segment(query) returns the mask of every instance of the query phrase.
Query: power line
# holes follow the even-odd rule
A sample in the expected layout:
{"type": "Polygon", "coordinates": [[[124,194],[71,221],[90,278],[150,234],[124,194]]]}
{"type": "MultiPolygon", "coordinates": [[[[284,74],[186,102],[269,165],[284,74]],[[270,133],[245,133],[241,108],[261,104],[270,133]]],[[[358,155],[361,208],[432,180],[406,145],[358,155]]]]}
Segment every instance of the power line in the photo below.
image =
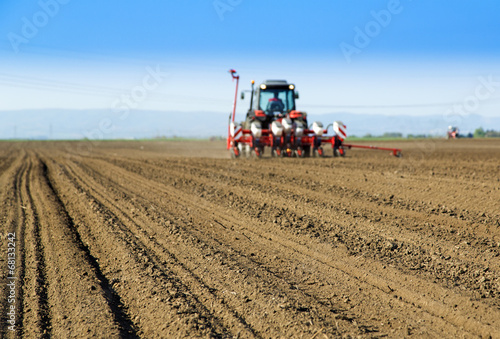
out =
{"type": "MultiPolygon", "coordinates": [[[[383,105],[328,105],[306,104],[302,104],[301,107],[321,108],[340,109],[353,109],[360,108],[365,109],[372,108],[370,109],[385,108],[412,108],[435,107],[443,107],[456,105],[461,103],[457,101],[457,102],[430,103],[405,104],[397,104],[391,105],[387,104],[383,105]]],[[[487,104],[488,101],[496,101],[500,100],[500,98],[491,98],[483,102],[487,104]]]]}
{"type": "MultiPolygon", "coordinates": [[[[58,81],[47,79],[43,79],[32,77],[9,75],[11,74],[0,73],[0,83],[8,86],[34,89],[44,91],[53,91],[66,92],[83,95],[111,97],[119,98],[122,95],[130,94],[130,89],[127,90],[93,85],[85,85],[74,83],[58,81]]],[[[207,102],[217,102],[226,104],[229,100],[196,96],[167,94],[160,91],[154,91],[148,101],[164,103],[181,102],[193,102],[193,100],[207,102]]]]}

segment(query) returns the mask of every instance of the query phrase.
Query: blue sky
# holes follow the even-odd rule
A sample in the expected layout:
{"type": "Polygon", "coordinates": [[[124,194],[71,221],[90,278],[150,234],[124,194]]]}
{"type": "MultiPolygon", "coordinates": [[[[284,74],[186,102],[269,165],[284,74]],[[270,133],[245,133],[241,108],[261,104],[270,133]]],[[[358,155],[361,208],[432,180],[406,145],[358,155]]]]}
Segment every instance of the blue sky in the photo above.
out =
{"type": "MultiPolygon", "coordinates": [[[[261,0],[163,0],[136,1],[56,0],[26,1],[1,0],[0,6],[0,110],[51,108],[84,109],[114,109],[123,104],[123,96],[136,91],[136,100],[125,104],[137,109],[197,111],[201,110],[227,112],[231,110],[234,87],[227,70],[234,67],[241,76],[241,89],[248,88],[250,79],[284,78],[295,83],[301,95],[299,108],[316,113],[342,112],[415,115],[444,114],[458,104],[463,112],[494,116],[500,115],[500,42],[500,2],[492,0],[474,1],[391,0],[387,1],[325,0],[311,2],[288,0],[265,1],[261,0]],[[152,77],[151,70],[157,70],[157,78],[152,77]],[[485,81],[491,83],[485,90],[485,81]]],[[[238,111],[241,115],[248,104],[239,102],[238,111]]]]}

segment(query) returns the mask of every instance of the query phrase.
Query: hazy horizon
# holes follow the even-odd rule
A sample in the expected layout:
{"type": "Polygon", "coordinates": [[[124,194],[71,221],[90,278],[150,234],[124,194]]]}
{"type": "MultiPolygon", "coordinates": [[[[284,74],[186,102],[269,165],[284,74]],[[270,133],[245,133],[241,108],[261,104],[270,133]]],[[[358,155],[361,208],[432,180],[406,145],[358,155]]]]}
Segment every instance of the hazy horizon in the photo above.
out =
{"type": "MultiPolygon", "coordinates": [[[[1,3],[0,9],[0,111],[51,109],[102,109],[117,114],[124,110],[197,111],[227,112],[231,111],[235,84],[226,70],[233,68],[241,75],[240,90],[250,89],[250,80],[283,79],[295,83],[300,95],[297,108],[318,115],[339,112],[358,114],[427,116],[440,114],[444,117],[478,114],[485,117],[500,117],[500,45],[494,43],[500,24],[497,15],[500,3],[490,0],[477,3],[458,1],[452,4],[423,1],[397,0],[365,2],[357,1],[339,3],[327,1],[306,4],[301,1],[218,1],[125,3],[114,0],[103,3],[92,1],[44,0],[30,3],[1,3]]],[[[238,101],[237,114],[243,115],[249,103],[238,101]]]]}

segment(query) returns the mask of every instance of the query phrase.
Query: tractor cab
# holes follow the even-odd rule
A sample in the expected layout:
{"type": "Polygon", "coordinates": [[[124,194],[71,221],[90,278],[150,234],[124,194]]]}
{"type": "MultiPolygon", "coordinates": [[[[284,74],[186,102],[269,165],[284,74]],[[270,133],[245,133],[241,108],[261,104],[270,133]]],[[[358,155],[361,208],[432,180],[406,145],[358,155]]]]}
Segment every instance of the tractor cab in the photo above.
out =
{"type": "Polygon", "coordinates": [[[256,109],[264,111],[266,115],[272,116],[273,115],[280,115],[288,113],[295,109],[295,99],[298,97],[294,90],[295,88],[294,84],[289,84],[284,80],[267,80],[259,86],[256,92],[257,105],[256,109]]]}
{"type": "MultiPolygon", "coordinates": [[[[252,85],[250,107],[247,113],[247,119],[258,120],[265,124],[272,122],[274,119],[283,117],[296,109],[295,100],[298,96],[298,94],[295,90],[295,85],[289,83],[285,80],[265,80],[256,90],[254,87],[254,83],[252,80],[252,85]]],[[[244,97],[244,92],[242,92],[242,100],[244,97]]]]}

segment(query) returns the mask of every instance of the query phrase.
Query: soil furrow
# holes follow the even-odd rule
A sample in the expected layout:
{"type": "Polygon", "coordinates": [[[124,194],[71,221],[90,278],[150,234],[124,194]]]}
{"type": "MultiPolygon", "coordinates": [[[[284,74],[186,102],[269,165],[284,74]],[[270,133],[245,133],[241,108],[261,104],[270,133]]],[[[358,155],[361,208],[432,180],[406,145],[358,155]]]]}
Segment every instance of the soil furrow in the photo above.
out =
{"type": "Polygon", "coordinates": [[[14,150],[10,152],[8,152],[8,155],[0,156],[0,178],[10,169],[15,161],[19,157],[15,156],[14,150]]]}
{"type": "MultiPolygon", "coordinates": [[[[222,183],[239,183],[243,181],[257,185],[262,181],[262,177],[270,181],[264,181],[266,186],[270,185],[274,188],[283,188],[288,192],[292,188],[308,189],[308,193],[315,192],[340,201],[344,200],[349,202],[358,201],[362,204],[380,207],[387,207],[387,211],[395,210],[413,211],[414,219],[421,217],[421,213],[466,221],[461,223],[464,230],[473,227],[476,234],[489,225],[496,226],[500,216],[490,209],[485,214],[483,206],[473,204],[467,209],[451,208],[444,206],[449,202],[438,204],[423,204],[421,200],[417,200],[415,194],[428,178],[416,179],[412,177],[413,184],[406,183],[413,192],[412,194],[403,198],[390,194],[382,194],[362,185],[339,183],[338,174],[328,172],[320,174],[309,166],[301,166],[301,163],[294,165],[296,172],[291,172],[285,166],[281,171],[276,169],[276,165],[265,166],[263,173],[240,168],[223,167],[219,162],[207,166],[206,162],[202,164],[173,161],[166,170],[170,172],[177,171],[198,176],[202,175],[222,183]],[[471,208],[478,207],[482,209],[478,212],[473,212],[471,208]],[[301,171],[300,177],[294,174],[301,171]]],[[[372,218],[380,217],[380,215],[370,215],[374,208],[356,206],[358,212],[372,218]]],[[[312,197],[296,194],[287,198],[302,201],[312,197]]],[[[372,173],[370,180],[380,180],[382,185],[390,179],[384,177],[374,178],[372,173]]],[[[358,175],[365,177],[362,183],[367,181],[367,175],[362,172],[358,175]]],[[[497,184],[497,195],[500,200],[500,185],[497,184]]],[[[155,161],[154,165],[161,168],[162,164],[155,161]]],[[[473,200],[469,193],[467,197],[469,202],[473,200]]],[[[432,194],[424,192],[426,199],[432,194]]],[[[468,186],[477,186],[477,181],[468,186]]],[[[457,225],[453,225],[455,229],[452,234],[456,232],[457,225]]],[[[491,231],[487,235],[491,238],[491,231]]],[[[445,228],[445,232],[450,230],[445,228]]]]}
{"type": "Polygon", "coordinates": [[[38,253],[43,253],[43,266],[38,267],[43,271],[47,271],[42,277],[49,282],[48,286],[41,282],[47,290],[47,301],[44,300],[43,289],[38,291],[40,303],[49,303],[48,313],[41,305],[41,319],[42,326],[44,321],[44,313],[50,314],[51,335],[59,337],[66,337],[99,336],[104,332],[112,336],[117,336],[119,332],[110,317],[110,312],[105,301],[104,292],[97,289],[99,282],[94,270],[76,238],[70,221],[51,187],[44,165],[38,158],[32,155],[33,166],[28,179],[28,198],[31,202],[33,213],[36,218],[35,236],[41,240],[38,253]]]}
{"type": "Polygon", "coordinates": [[[4,184],[5,189],[2,193],[2,215],[6,219],[2,220],[3,228],[2,244],[1,248],[2,252],[2,270],[2,295],[0,335],[3,337],[14,337],[19,334],[22,328],[22,312],[23,308],[22,303],[22,279],[24,276],[24,232],[22,228],[24,220],[23,212],[21,207],[19,190],[22,184],[23,177],[26,171],[26,164],[24,163],[25,155],[21,153],[16,160],[9,168],[8,175],[2,179],[6,180],[4,184]]]}
{"type": "Polygon", "coordinates": [[[207,200],[223,203],[229,198],[233,207],[248,215],[252,215],[268,220],[273,220],[283,227],[292,231],[319,237],[327,242],[335,242],[344,244],[352,254],[368,256],[399,267],[406,272],[418,268],[420,273],[425,273],[432,279],[439,279],[448,287],[467,287],[476,298],[487,298],[497,305],[500,301],[500,290],[495,288],[495,284],[500,281],[497,270],[499,266],[497,248],[496,244],[485,243],[477,249],[470,243],[456,247],[469,238],[463,238],[459,241],[445,241],[437,236],[431,241],[420,236],[418,230],[402,232],[398,223],[388,225],[384,220],[382,229],[379,222],[374,222],[350,205],[346,207],[341,204],[335,209],[347,215],[339,217],[336,213],[324,214],[323,210],[332,208],[332,203],[328,201],[328,197],[311,190],[306,193],[293,193],[293,200],[298,201],[305,195],[310,202],[303,203],[307,206],[300,214],[281,203],[285,197],[295,190],[299,191],[303,188],[292,185],[284,186],[288,189],[272,188],[274,184],[268,183],[268,187],[260,186],[250,175],[228,183],[203,179],[203,169],[196,175],[185,174],[189,171],[178,170],[180,174],[175,176],[173,171],[154,168],[153,172],[147,173],[145,166],[134,167],[122,162],[121,167],[146,175],[164,183],[167,182],[176,187],[192,190],[207,200]],[[484,257],[485,252],[491,260],[485,264],[474,262],[474,257],[484,257]],[[263,196],[274,196],[269,204],[261,205],[263,196]],[[231,192],[229,196],[220,187],[227,187],[231,192]],[[368,235],[355,229],[372,230],[368,235]],[[263,194],[249,192],[250,187],[263,194]]]}
{"type": "MultiPolygon", "coordinates": [[[[248,256],[241,256],[240,260],[234,259],[234,254],[223,257],[224,263],[220,266],[222,267],[214,268],[215,271],[202,273],[206,276],[210,276],[211,282],[201,282],[191,271],[204,264],[203,259],[200,263],[196,263],[196,261],[200,260],[195,257],[210,257],[214,255],[214,253],[224,251],[224,249],[216,246],[223,244],[219,242],[214,246],[210,246],[212,251],[206,251],[207,247],[206,242],[210,242],[210,239],[197,238],[193,241],[191,238],[195,233],[187,232],[188,234],[183,237],[181,241],[175,243],[175,249],[183,246],[183,242],[189,242],[189,246],[184,254],[178,250],[175,252],[180,253],[176,257],[185,257],[187,252],[192,252],[195,247],[200,247],[205,249],[204,254],[197,256],[197,255],[190,258],[186,262],[191,263],[191,269],[187,269],[190,274],[194,276],[198,283],[216,286],[212,292],[216,294],[219,299],[228,299],[220,292],[226,289],[231,289],[230,285],[226,285],[228,280],[234,280],[229,277],[234,274],[234,271],[239,271],[239,268],[245,268],[245,271],[260,272],[259,274],[269,277],[269,274],[273,275],[279,280],[275,283],[270,284],[277,286],[272,287],[258,286],[261,288],[267,289],[267,292],[261,291],[261,293],[268,295],[274,295],[287,294],[291,297],[289,290],[293,288],[297,290],[293,285],[271,271],[262,268],[261,263],[256,262],[248,256]],[[275,290],[284,283],[286,287],[285,290],[275,290]],[[219,275],[218,270],[224,272],[220,279],[215,278],[219,275]],[[227,271],[228,266],[233,268],[231,273],[227,271]],[[254,267],[250,269],[249,265],[254,267]],[[243,263],[237,262],[239,261],[243,261],[243,263]]],[[[260,301],[260,305],[252,306],[252,304],[256,302],[259,297],[254,296],[251,301],[245,302],[244,301],[245,309],[240,309],[237,313],[255,314],[250,310],[256,307],[265,309],[267,302],[264,300],[260,301]]],[[[154,243],[154,247],[162,246],[156,251],[160,253],[166,250],[170,241],[166,239],[161,246],[156,240],[153,239],[148,241],[154,243]]],[[[150,229],[149,233],[145,234],[145,238],[152,238],[154,234],[156,238],[160,239],[160,232],[165,232],[165,229],[161,229],[154,230],[150,229]]],[[[137,209],[137,203],[140,199],[140,197],[131,192],[127,192],[130,196],[134,196],[134,204],[137,209]]],[[[155,221],[145,216],[142,225],[150,224],[155,221]]],[[[108,189],[114,187],[119,187],[115,184],[108,181],[104,183],[108,189]]],[[[241,291],[249,290],[244,286],[233,287],[233,289],[241,291]]],[[[100,175],[94,172],[87,174],[95,179],[100,175]]],[[[136,213],[140,213],[138,209],[134,214],[135,220],[139,220],[142,218],[136,213]]],[[[246,277],[244,280],[247,285],[252,281],[252,277],[246,277]]],[[[143,188],[146,183],[141,183],[137,182],[134,186],[143,188]]],[[[224,304],[235,304],[230,299],[224,304]]],[[[194,291],[199,290],[199,288],[191,286],[194,291]]],[[[178,232],[174,232],[174,235],[181,237],[178,232]]],[[[218,263],[212,261],[211,265],[217,265],[218,263]]],[[[307,304],[315,303],[312,299],[307,304]]],[[[149,206],[155,208],[149,202],[148,206],[149,206]]],[[[159,206],[158,206],[157,210],[164,208],[159,206]]],[[[273,335],[267,332],[266,336],[273,335]]],[[[325,312],[330,313],[330,308],[325,312]]],[[[248,295],[251,295],[251,292],[247,291],[248,295]]],[[[304,300],[304,294],[300,297],[304,300]]],[[[302,309],[299,305],[297,309],[302,309]]],[[[233,249],[232,252],[238,252],[233,249]]],[[[297,291],[296,293],[301,293],[301,291],[297,291]]],[[[122,187],[119,191],[123,191],[122,187]]],[[[148,210],[147,206],[143,206],[148,210]]],[[[150,215],[150,213],[146,213],[146,215],[150,215]]],[[[186,276],[184,280],[188,280],[186,276]]],[[[234,307],[242,307],[238,305],[234,307]]],[[[235,277],[239,275],[236,273],[235,277]]],[[[170,225],[173,224],[169,221],[170,225]]]]}
{"type": "Polygon", "coordinates": [[[51,335],[51,318],[48,297],[48,284],[46,262],[40,232],[40,225],[37,211],[34,205],[30,189],[30,179],[33,165],[31,159],[29,159],[29,168],[25,175],[23,186],[19,193],[21,204],[27,216],[25,226],[26,242],[30,244],[27,246],[26,265],[28,273],[23,283],[26,297],[24,301],[24,305],[26,312],[23,316],[25,320],[22,332],[35,334],[39,338],[49,338],[51,335]]]}
{"type": "MultiPolygon", "coordinates": [[[[486,328],[486,332],[488,327],[487,325],[474,324],[474,322],[471,322],[470,327],[471,331],[477,330],[477,328],[486,328]]],[[[438,314],[436,315],[441,317],[441,316],[446,313],[442,311],[436,312],[435,311],[440,307],[436,306],[435,306],[433,311],[430,311],[438,314]]],[[[408,291],[404,291],[406,290],[404,288],[400,288],[397,293],[404,293],[409,295],[413,294],[408,291]]],[[[458,320],[460,324],[465,323],[463,319],[456,315],[454,315],[453,318],[458,319],[462,319],[462,320],[458,320]]],[[[415,295],[411,295],[410,301],[419,299],[415,295]]],[[[420,300],[419,304],[424,304],[424,305],[429,302],[427,301],[420,300]]],[[[133,178],[129,177],[128,177],[124,180],[128,180],[129,182],[133,182],[133,178]]],[[[183,206],[190,203],[187,201],[182,201],[183,206]]],[[[117,169],[113,171],[113,173],[117,173],[120,171],[117,169]]],[[[198,200],[197,205],[197,206],[201,206],[200,203],[198,200]]],[[[149,187],[149,189],[153,190],[155,188],[153,187],[149,187]]],[[[123,174],[119,177],[125,177],[125,174],[123,174]]],[[[141,183],[142,187],[143,186],[147,183],[141,183]]],[[[178,191],[176,195],[178,198],[179,196],[178,191]]],[[[139,187],[139,181],[136,186],[139,187]]],[[[207,215],[210,212],[206,211],[207,215]]],[[[451,319],[452,321],[452,317],[448,317],[451,319]]],[[[102,168],[102,166],[99,167],[102,168]]]]}
{"type": "Polygon", "coordinates": [[[86,261],[91,267],[98,281],[101,288],[105,295],[105,299],[114,318],[115,323],[119,325],[120,335],[121,337],[134,338],[138,337],[133,324],[129,317],[123,310],[123,304],[119,296],[112,287],[108,279],[103,275],[98,262],[92,255],[87,245],[84,244],[71,218],[68,214],[58,194],[54,188],[48,176],[46,164],[42,160],[42,166],[43,174],[47,184],[55,198],[57,204],[61,206],[61,217],[67,220],[67,226],[71,233],[77,248],[82,252],[85,257],[86,261]]]}
{"type": "MultiPolygon", "coordinates": [[[[444,205],[454,204],[448,200],[440,201],[433,205],[423,204],[421,200],[417,200],[419,196],[426,199],[435,197],[424,184],[433,176],[422,177],[412,176],[408,178],[404,182],[411,194],[405,194],[403,199],[393,194],[382,195],[371,185],[365,185],[369,181],[377,185],[385,185],[402,178],[390,173],[367,173],[366,170],[352,169],[351,176],[364,178],[360,181],[350,180],[349,177],[343,178],[332,164],[326,165],[319,162],[311,166],[309,160],[293,163],[294,170],[290,171],[288,167],[282,163],[270,162],[262,162],[262,172],[257,172],[247,168],[252,168],[252,162],[247,162],[248,166],[235,167],[227,166],[228,162],[222,162],[193,160],[189,161],[177,160],[169,162],[169,169],[173,170],[178,169],[194,173],[206,173],[214,177],[224,180],[228,175],[234,177],[229,170],[233,173],[237,173],[237,177],[246,178],[258,175],[262,178],[271,179],[270,183],[280,185],[284,187],[293,184],[320,190],[325,193],[333,193],[333,197],[340,199],[349,199],[354,198],[365,201],[377,202],[381,205],[386,205],[438,215],[445,213],[452,217],[462,220],[475,221],[479,224],[498,220],[499,213],[498,206],[493,205],[485,212],[484,205],[472,204],[466,209],[448,208],[444,205]],[[322,165],[327,171],[319,172],[316,165],[322,165]],[[281,167],[280,175],[276,175],[275,170],[281,167]],[[483,213],[490,216],[482,216],[483,213]],[[295,174],[300,172],[300,176],[295,174]]],[[[476,179],[465,184],[463,180],[456,180],[445,184],[449,186],[463,185],[463,190],[471,190],[479,185],[476,179]]],[[[500,186],[496,180],[488,182],[490,189],[489,193],[493,193],[500,198],[500,186]]],[[[466,198],[468,202],[482,200],[483,195],[479,191],[475,197],[469,193],[466,198]]],[[[156,161],[145,161],[161,167],[166,164],[156,161]]],[[[114,161],[118,159],[103,158],[103,160],[114,161]]],[[[126,162],[135,160],[122,159],[126,162]]]]}
{"type": "Polygon", "coordinates": [[[500,143],[496,140],[428,140],[376,142],[377,146],[402,147],[404,157],[399,159],[372,150],[349,150],[344,158],[273,158],[229,160],[223,141],[50,142],[0,142],[0,222],[2,230],[0,283],[7,287],[9,233],[16,233],[16,327],[13,333],[8,329],[9,289],[0,290],[0,337],[48,337],[229,338],[430,337],[500,337],[500,164],[500,143]]]}
{"type": "MultiPolygon", "coordinates": [[[[63,171],[74,187],[87,199],[92,207],[90,213],[95,214],[103,228],[89,228],[81,233],[100,262],[110,266],[106,269],[111,272],[118,272],[126,268],[130,271],[135,273],[136,278],[130,280],[142,288],[142,297],[137,299],[132,286],[118,274],[114,280],[123,297],[124,302],[141,331],[141,336],[150,337],[158,330],[168,336],[176,335],[180,337],[187,336],[188,332],[199,331],[199,335],[206,333],[216,337],[226,337],[225,329],[221,328],[216,319],[203,308],[184,285],[164,264],[165,254],[163,259],[159,259],[141,240],[144,236],[139,232],[134,234],[129,229],[137,226],[129,220],[115,207],[105,204],[107,200],[87,184],[83,182],[80,176],[72,172],[67,166],[63,171]],[[145,306],[137,302],[147,300],[147,305],[154,309],[163,309],[163,314],[155,319],[147,317],[148,311],[145,306]],[[116,252],[109,252],[109,237],[115,238],[114,244],[116,252]],[[121,258],[131,258],[133,263],[128,260],[120,263],[121,258]],[[178,322],[176,318],[185,318],[185,321],[178,322]],[[119,262],[110,262],[111,257],[119,262]],[[144,275],[145,271],[152,275],[144,275]],[[107,235],[103,234],[107,230],[107,235]]],[[[84,218],[80,212],[73,213],[79,221],[79,229],[93,222],[84,218]]],[[[239,330],[244,332],[245,328],[239,330]]]]}
{"type": "MultiPolygon", "coordinates": [[[[270,188],[285,198],[306,203],[313,200],[329,197],[329,201],[336,201],[342,209],[348,208],[357,211],[357,215],[368,219],[389,221],[395,220],[392,214],[404,211],[407,221],[402,226],[414,232],[423,214],[427,216],[438,229],[439,236],[447,236],[451,241],[459,239],[456,234],[461,227],[463,232],[467,232],[472,226],[476,237],[482,235],[489,237],[484,240],[490,243],[494,240],[491,231],[487,231],[488,224],[493,227],[498,222],[498,218],[490,213],[479,213],[473,214],[468,210],[450,209],[443,205],[437,205],[421,204],[419,200],[401,199],[391,194],[372,193],[362,188],[356,188],[334,183],[339,180],[333,174],[321,175],[321,180],[317,179],[319,175],[307,167],[303,168],[304,172],[298,177],[284,167],[282,172],[275,165],[266,167],[264,173],[246,170],[247,169],[223,166],[204,163],[200,164],[177,160],[168,163],[168,168],[165,168],[165,163],[153,162],[150,167],[170,174],[181,173],[170,177],[177,180],[182,179],[183,174],[189,174],[195,178],[202,176],[221,184],[237,186],[243,183],[254,186],[257,190],[264,190],[270,188]],[[452,220],[453,227],[449,227],[449,216],[462,221],[457,224],[457,220],[452,220]],[[291,193],[298,190],[307,191],[307,196],[303,192],[297,193],[291,193]],[[349,201],[349,205],[343,205],[341,201],[349,201]],[[265,183],[265,188],[260,182],[265,183]],[[435,219],[432,215],[439,216],[435,219]],[[356,200],[358,204],[353,205],[356,200]],[[485,230],[481,234],[481,229],[485,230]]],[[[135,160],[102,159],[123,166],[128,166],[135,160]]],[[[143,167],[138,170],[144,171],[143,167]]],[[[422,185],[418,182],[417,187],[422,185]]]]}

